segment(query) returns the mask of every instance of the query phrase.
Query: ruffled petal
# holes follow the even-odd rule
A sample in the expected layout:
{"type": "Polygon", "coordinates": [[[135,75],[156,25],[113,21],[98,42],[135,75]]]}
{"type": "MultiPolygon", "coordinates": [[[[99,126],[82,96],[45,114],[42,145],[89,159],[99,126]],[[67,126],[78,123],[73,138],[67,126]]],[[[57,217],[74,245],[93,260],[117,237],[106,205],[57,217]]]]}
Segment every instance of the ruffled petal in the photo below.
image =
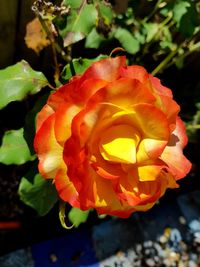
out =
{"type": "Polygon", "coordinates": [[[154,77],[151,75],[149,75],[149,78],[151,82],[152,87],[152,91],[156,93],[157,94],[170,97],[171,98],[173,97],[172,92],[169,88],[166,87],[161,84],[160,79],[156,78],[158,77],[154,77]]]}
{"type": "Polygon", "coordinates": [[[180,110],[180,107],[174,100],[167,96],[161,96],[163,97],[159,97],[158,102],[158,108],[162,109],[161,110],[166,116],[168,120],[170,129],[170,132],[173,132],[175,130],[176,126],[176,122],[177,116],[180,110]]]}
{"type": "Polygon", "coordinates": [[[127,163],[127,164],[132,163],[132,164],[136,162],[136,150],[138,139],[139,138],[135,135],[134,128],[128,125],[124,124],[119,124],[121,125],[116,125],[112,126],[107,129],[102,133],[101,138],[99,144],[100,153],[104,159],[112,162],[127,163]]]}
{"type": "Polygon", "coordinates": [[[113,81],[119,78],[120,76],[120,71],[122,67],[126,66],[126,59],[123,55],[122,57],[111,58],[107,58],[94,63],[87,69],[83,75],[83,79],[88,79],[92,78],[105,80],[108,81],[113,81]]]}
{"type": "Polygon", "coordinates": [[[188,138],[186,134],[186,129],[184,124],[182,120],[178,117],[177,116],[176,123],[176,128],[173,133],[173,135],[177,136],[179,140],[177,143],[177,145],[178,145],[182,148],[183,148],[187,145],[188,141],[188,138]]]}
{"type": "Polygon", "coordinates": [[[139,81],[143,84],[147,83],[148,82],[149,74],[147,72],[142,66],[135,65],[133,66],[127,66],[126,68],[122,68],[121,71],[121,75],[122,77],[126,77],[131,79],[135,79],[139,81]]]}
{"type": "Polygon", "coordinates": [[[67,175],[67,171],[66,167],[64,167],[58,171],[55,178],[55,185],[58,193],[62,200],[68,202],[73,206],[79,208],[80,206],[79,197],[77,192],[73,184],[69,179],[67,175]]]}
{"type": "MultiPolygon", "coordinates": [[[[102,90],[106,91],[104,99],[102,99],[102,102],[106,104],[106,103],[111,105],[112,104],[121,107],[126,108],[131,110],[133,105],[136,104],[143,103],[147,103],[151,104],[155,102],[156,99],[153,94],[149,91],[147,87],[138,80],[134,80],[126,78],[121,78],[116,81],[109,84],[103,89],[102,90]]],[[[99,95],[101,92],[100,90],[99,95]]]]}
{"type": "Polygon", "coordinates": [[[168,144],[164,150],[161,156],[161,158],[169,167],[170,172],[171,172],[176,179],[177,180],[182,178],[187,175],[190,170],[192,165],[191,164],[189,160],[183,155],[183,150],[182,152],[183,147],[187,144],[187,137],[185,132],[185,128],[183,123],[178,117],[177,119],[177,126],[174,132],[172,133],[171,138],[168,144]]]}
{"type": "Polygon", "coordinates": [[[54,132],[55,114],[53,114],[47,118],[42,125],[39,130],[38,130],[34,140],[34,145],[36,153],[38,154],[39,162],[38,168],[43,177],[48,178],[55,178],[55,176],[58,170],[62,165],[63,163],[62,156],[63,148],[57,143],[54,132]]]}
{"type": "Polygon", "coordinates": [[[146,181],[156,181],[161,172],[161,171],[163,167],[164,166],[156,165],[146,165],[142,166],[138,166],[138,171],[139,181],[143,182],[146,181]]]}
{"type": "Polygon", "coordinates": [[[49,96],[47,103],[48,105],[52,107],[52,109],[56,111],[59,106],[63,103],[73,103],[73,101],[70,92],[71,92],[78,89],[75,89],[78,87],[80,78],[75,80],[64,85],[59,88],[53,93],[49,96]]]}
{"type": "Polygon", "coordinates": [[[37,116],[36,123],[36,130],[38,131],[41,126],[46,119],[54,113],[54,111],[47,103],[38,114],[37,116]]]}
{"type": "Polygon", "coordinates": [[[70,104],[69,104],[64,103],[60,105],[55,114],[55,134],[57,142],[58,142],[63,146],[66,141],[71,135],[71,123],[73,119],[79,112],[81,110],[79,106],[70,104]]]}

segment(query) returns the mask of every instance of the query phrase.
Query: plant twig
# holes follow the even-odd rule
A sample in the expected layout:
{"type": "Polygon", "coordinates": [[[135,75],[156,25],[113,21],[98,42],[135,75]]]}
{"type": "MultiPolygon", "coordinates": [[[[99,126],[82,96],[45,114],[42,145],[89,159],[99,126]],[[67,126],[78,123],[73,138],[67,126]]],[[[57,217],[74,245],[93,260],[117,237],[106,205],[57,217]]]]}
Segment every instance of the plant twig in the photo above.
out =
{"type": "Polygon", "coordinates": [[[158,0],[154,7],[154,8],[150,14],[143,19],[143,22],[146,22],[151,19],[159,8],[159,6],[162,1],[163,0],[158,0]]]}
{"type": "Polygon", "coordinates": [[[55,65],[55,80],[56,82],[59,78],[60,74],[59,65],[58,65],[56,49],[55,44],[55,39],[53,34],[49,29],[49,28],[46,23],[43,19],[41,15],[40,14],[40,13],[37,8],[35,8],[33,9],[40,22],[42,26],[42,27],[46,33],[47,34],[47,38],[50,40],[52,48],[54,61],[55,65]]]}
{"type": "MultiPolygon", "coordinates": [[[[55,81],[56,84],[59,80],[60,75],[60,71],[58,62],[57,57],[57,53],[59,53],[66,62],[70,62],[69,57],[62,48],[56,40],[55,36],[53,31],[49,25],[50,22],[52,27],[53,25],[51,21],[51,20],[44,18],[40,11],[38,7],[39,6],[37,1],[33,3],[32,9],[36,15],[40,22],[42,27],[46,34],[48,39],[49,39],[52,47],[53,56],[55,67],[55,73],[54,77],[55,81]]],[[[45,2],[44,2],[45,4],[47,3],[45,2]]]]}
{"type": "MultiPolygon", "coordinates": [[[[181,60],[183,60],[188,56],[194,52],[198,50],[200,50],[200,41],[195,44],[191,45],[191,46],[188,51],[187,51],[182,55],[178,56],[176,59],[169,63],[167,67],[169,67],[174,64],[174,62],[181,60]]],[[[180,45],[179,48],[181,47],[180,45]]]]}
{"type": "Polygon", "coordinates": [[[195,130],[200,129],[200,124],[192,125],[194,124],[189,124],[189,126],[188,124],[186,128],[189,129],[197,129],[195,130]]]}
{"type": "Polygon", "coordinates": [[[167,67],[167,65],[177,52],[177,48],[176,50],[172,51],[171,52],[156,68],[151,72],[152,75],[156,75],[156,74],[167,67]]]}

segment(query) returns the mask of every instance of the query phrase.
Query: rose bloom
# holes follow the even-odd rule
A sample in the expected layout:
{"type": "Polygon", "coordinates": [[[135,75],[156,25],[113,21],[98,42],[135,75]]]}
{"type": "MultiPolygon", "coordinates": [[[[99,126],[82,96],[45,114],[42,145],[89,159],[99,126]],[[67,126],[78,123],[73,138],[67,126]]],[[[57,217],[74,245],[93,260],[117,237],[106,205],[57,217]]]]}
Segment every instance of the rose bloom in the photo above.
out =
{"type": "Polygon", "coordinates": [[[159,79],[152,76],[141,66],[126,66],[126,57],[117,57],[102,60],[92,64],[82,75],[75,76],[68,84],[62,86],[49,97],[47,103],[38,114],[37,121],[37,131],[34,142],[35,149],[39,159],[39,170],[42,176],[47,179],[53,179],[58,193],[61,199],[82,210],[86,210],[91,208],[96,209],[99,214],[108,214],[125,218],[135,211],[145,211],[151,208],[165,192],[167,188],[178,188],[177,181],[185,176],[191,168],[191,163],[187,160],[182,151],[187,142],[184,124],[178,116],[179,106],[173,99],[171,90],[161,84],[159,79]]]}

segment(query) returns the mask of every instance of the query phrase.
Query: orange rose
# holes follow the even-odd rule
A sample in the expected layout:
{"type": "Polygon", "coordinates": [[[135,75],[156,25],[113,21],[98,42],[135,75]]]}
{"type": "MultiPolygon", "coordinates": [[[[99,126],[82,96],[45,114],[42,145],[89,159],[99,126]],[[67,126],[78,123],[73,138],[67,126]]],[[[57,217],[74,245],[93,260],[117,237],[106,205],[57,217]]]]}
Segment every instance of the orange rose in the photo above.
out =
{"type": "Polygon", "coordinates": [[[37,131],[34,142],[35,149],[39,158],[39,170],[42,176],[46,178],[54,179],[56,188],[61,199],[80,209],[85,210],[92,208],[96,209],[99,214],[108,214],[126,218],[134,211],[145,211],[152,207],[165,192],[167,188],[178,188],[176,181],[184,177],[190,170],[191,164],[184,156],[182,151],[187,142],[185,128],[182,121],[177,115],[180,109],[178,105],[172,98],[171,90],[161,85],[159,79],[152,77],[142,66],[126,66],[126,57],[106,58],[91,65],[82,75],[74,77],[69,83],[61,87],[49,97],[47,103],[40,112],[37,119],[37,131]]]}

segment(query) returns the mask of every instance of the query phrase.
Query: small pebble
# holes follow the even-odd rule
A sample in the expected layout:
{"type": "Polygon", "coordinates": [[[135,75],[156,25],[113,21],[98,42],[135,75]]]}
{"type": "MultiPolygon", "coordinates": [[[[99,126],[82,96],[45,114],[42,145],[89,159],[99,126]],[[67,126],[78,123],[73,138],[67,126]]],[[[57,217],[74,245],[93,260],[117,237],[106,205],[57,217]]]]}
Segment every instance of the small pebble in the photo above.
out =
{"type": "Polygon", "coordinates": [[[137,244],[136,247],[136,252],[139,253],[142,251],[142,245],[141,244],[137,244]]]}
{"type": "Polygon", "coordinates": [[[153,244],[153,242],[149,240],[147,242],[146,240],[143,244],[144,248],[151,247],[153,244]]]}
{"type": "Polygon", "coordinates": [[[189,223],[189,227],[192,232],[195,232],[200,231],[200,221],[198,220],[193,220],[189,223]]]}
{"type": "Polygon", "coordinates": [[[158,256],[154,256],[154,258],[153,258],[155,262],[155,263],[159,263],[160,261],[159,257],[158,256]]]}
{"type": "Polygon", "coordinates": [[[194,235],[194,237],[200,239],[200,232],[195,232],[194,235]]]}
{"type": "Polygon", "coordinates": [[[171,228],[167,227],[166,229],[165,227],[164,234],[167,238],[168,237],[170,236],[171,232],[171,228]]]}
{"type": "Polygon", "coordinates": [[[161,244],[164,244],[168,242],[168,238],[164,235],[160,236],[159,240],[161,244]]]}
{"type": "Polygon", "coordinates": [[[192,260],[191,259],[188,263],[188,267],[198,267],[198,265],[192,260]]]}
{"type": "Polygon", "coordinates": [[[181,259],[184,261],[188,261],[189,259],[189,255],[186,253],[181,255],[181,259]]]}
{"type": "Polygon", "coordinates": [[[172,267],[172,265],[171,260],[166,258],[166,259],[163,260],[163,264],[164,263],[166,267],[172,267]]]}
{"type": "Polygon", "coordinates": [[[186,251],[187,250],[187,246],[185,242],[181,241],[180,240],[180,244],[178,245],[180,245],[180,249],[183,251],[186,251]]]}
{"type": "Polygon", "coordinates": [[[185,225],[186,225],[186,219],[182,216],[180,216],[179,219],[180,224],[185,225]]]}
{"type": "Polygon", "coordinates": [[[128,260],[132,263],[133,262],[138,259],[138,256],[137,256],[135,251],[133,250],[128,250],[127,255],[128,260]]]}
{"type": "Polygon", "coordinates": [[[137,260],[139,261],[135,261],[133,266],[136,267],[141,267],[142,265],[141,264],[141,260],[137,260]]]}
{"type": "Polygon", "coordinates": [[[199,244],[200,244],[200,238],[195,238],[194,241],[195,242],[199,244]]]}
{"type": "Polygon", "coordinates": [[[177,229],[172,229],[171,232],[170,236],[170,240],[173,242],[179,242],[183,239],[182,238],[180,231],[177,229]]]}
{"type": "Polygon", "coordinates": [[[186,267],[185,263],[181,260],[178,262],[178,267],[186,267]]]}
{"type": "Polygon", "coordinates": [[[144,254],[148,256],[149,255],[151,254],[151,250],[149,249],[145,249],[144,254]]]}
{"type": "Polygon", "coordinates": [[[50,257],[51,262],[54,263],[58,261],[58,256],[57,258],[56,254],[51,254],[50,257]]]}
{"type": "Polygon", "coordinates": [[[174,261],[178,261],[180,257],[181,256],[177,253],[173,251],[172,252],[171,251],[169,255],[170,259],[172,259],[174,261]]]}
{"type": "Polygon", "coordinates": [[[155,261],[152,259],[146,259],[145,264],[146,262],[147,266],[151,267],[155,267],[155,261]]]}
{"type": "Polygon", "coordinates": [[[190,259],[196,262],[197,262],[198,258],[198,256],[196,254],[192,253],[191,252],[189,256],[190,258],[190,259]]]}

